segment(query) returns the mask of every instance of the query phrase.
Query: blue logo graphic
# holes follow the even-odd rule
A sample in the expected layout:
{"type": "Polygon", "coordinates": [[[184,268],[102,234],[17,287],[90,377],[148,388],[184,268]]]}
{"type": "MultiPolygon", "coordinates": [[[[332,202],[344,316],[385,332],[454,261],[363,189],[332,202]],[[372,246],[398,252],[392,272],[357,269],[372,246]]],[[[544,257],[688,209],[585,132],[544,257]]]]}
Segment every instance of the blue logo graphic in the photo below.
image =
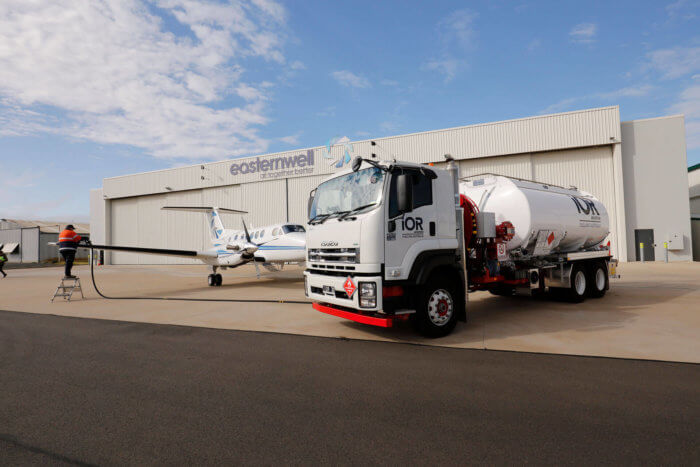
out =
{"type": "Polygon", "coordinates": [[[336,137],[329,139],[322,151],[323,158],[327,160],[329,164],[337,168],[340,168],[351,162],[354,150],[349,138],[345,136],[341,137],[336,137]],[[342,145],[342,154],[339,156],[334,156],[331,152],[331,147],[342,145]]]}

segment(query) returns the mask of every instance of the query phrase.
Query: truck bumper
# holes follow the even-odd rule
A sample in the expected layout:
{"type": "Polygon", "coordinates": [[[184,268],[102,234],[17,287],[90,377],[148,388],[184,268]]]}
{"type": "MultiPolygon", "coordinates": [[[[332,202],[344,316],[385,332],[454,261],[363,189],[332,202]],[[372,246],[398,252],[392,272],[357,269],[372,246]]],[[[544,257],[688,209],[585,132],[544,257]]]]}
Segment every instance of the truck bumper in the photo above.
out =
{"type": "Polygon", "coordinates": [[[382,276],[335,276],[320,274],[304,271],[305,279],[306,295],[312,300],[316,302],[327,303],[331,305],[336,305],[341,308],[355,310],[361,313],[375,313],[383,309],[382,290],[382,276]],[[376,300],[376,306],[367,308],[360,307],[359,302],[360,291],[356,290],[349,298],[345,292],[344,283],[350,277],[356,288],[359,288],[359,282],[368,282],[375,283],[377,295],[376,300]]]}
{"type": "Polygon", "coordinates": [[[403,321],[408,319],[408,315],[401,315],[393,316],[381,315],[377,313],[369,314],[363,314],[359,313],[355,310],[347,310],[320,303],[314,302],[312,307],[318,311],[328,314],[360,323],[381,327],[392,327],[396,321],[403,321]]]}

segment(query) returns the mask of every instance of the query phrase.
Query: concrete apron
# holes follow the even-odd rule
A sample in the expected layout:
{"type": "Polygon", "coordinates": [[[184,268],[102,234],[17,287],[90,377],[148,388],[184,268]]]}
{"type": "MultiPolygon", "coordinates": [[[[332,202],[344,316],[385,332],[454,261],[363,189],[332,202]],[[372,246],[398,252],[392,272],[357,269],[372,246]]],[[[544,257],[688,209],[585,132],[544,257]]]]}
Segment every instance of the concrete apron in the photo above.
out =
{"type": "MultiPolygon", "coordinates": [[[[320,313],[303,304],[195,302],[132,300],[106,300],[99,297],[92,287],[88,266],[74,268],[82,280],[86,300],[48,302],[58,284],[61,272],[53,268],[12,270],[8,278],[0,280],[0,310],[90,318],[342,338],[389,341],[436,346],[660,360],[700,363],[700,263],[623,263],[618,270],[623,278],[611,281],[611,289],[603,299],[589,299],[580,305],[521,297],[505,298],[482,292],[469,295],[469,323],[460,323],[453,334],[445,338],[432,340],[416,335],[407,323],[391,329],[374,328],[320,313]]],[[[96,266],[97,284],[106,295],[127,296],[305,300],[300,267],[290,267],[279,273],[266,273],[257,281],[252,265],[224,272],[224,286],[215,288],[206,286],[207,269],[201,266],[96,266]]]]}

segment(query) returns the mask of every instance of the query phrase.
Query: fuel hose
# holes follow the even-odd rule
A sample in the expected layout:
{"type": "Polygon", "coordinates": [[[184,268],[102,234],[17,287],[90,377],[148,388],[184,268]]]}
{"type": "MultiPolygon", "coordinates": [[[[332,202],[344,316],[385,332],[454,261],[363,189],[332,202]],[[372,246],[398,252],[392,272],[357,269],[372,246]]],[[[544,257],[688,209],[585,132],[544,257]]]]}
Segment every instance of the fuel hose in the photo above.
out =
{"type": "Polygon", "coordinates": [[[245,303],[266,303],[289,304],[312,304],[312,301],[298,300],[268,299],[230,299],[198,298],[176,297],[114,297],[105,295],[99,288],[96,281],[94,271],[94,248],[90,245],[90,268],[92,283],[94,288],[98,295],[105,299],[112,300],[147,300],[170,301],[210,302],[222,302],[245,303]]]}

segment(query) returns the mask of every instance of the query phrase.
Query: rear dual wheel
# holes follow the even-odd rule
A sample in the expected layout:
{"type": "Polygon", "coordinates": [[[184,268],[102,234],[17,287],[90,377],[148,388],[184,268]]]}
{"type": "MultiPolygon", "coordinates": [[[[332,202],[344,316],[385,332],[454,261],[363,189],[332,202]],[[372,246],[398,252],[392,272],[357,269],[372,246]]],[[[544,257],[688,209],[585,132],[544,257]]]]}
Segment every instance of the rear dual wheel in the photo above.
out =
{"type": "Polygon", "coordinates": [[[604,296],[608,288],[608,279],[609,281],[607,264],[603,261],[596,261],[589,266],[588,277],[589,280],[588,295],[593,298],[600,298],[604,296]]]}

